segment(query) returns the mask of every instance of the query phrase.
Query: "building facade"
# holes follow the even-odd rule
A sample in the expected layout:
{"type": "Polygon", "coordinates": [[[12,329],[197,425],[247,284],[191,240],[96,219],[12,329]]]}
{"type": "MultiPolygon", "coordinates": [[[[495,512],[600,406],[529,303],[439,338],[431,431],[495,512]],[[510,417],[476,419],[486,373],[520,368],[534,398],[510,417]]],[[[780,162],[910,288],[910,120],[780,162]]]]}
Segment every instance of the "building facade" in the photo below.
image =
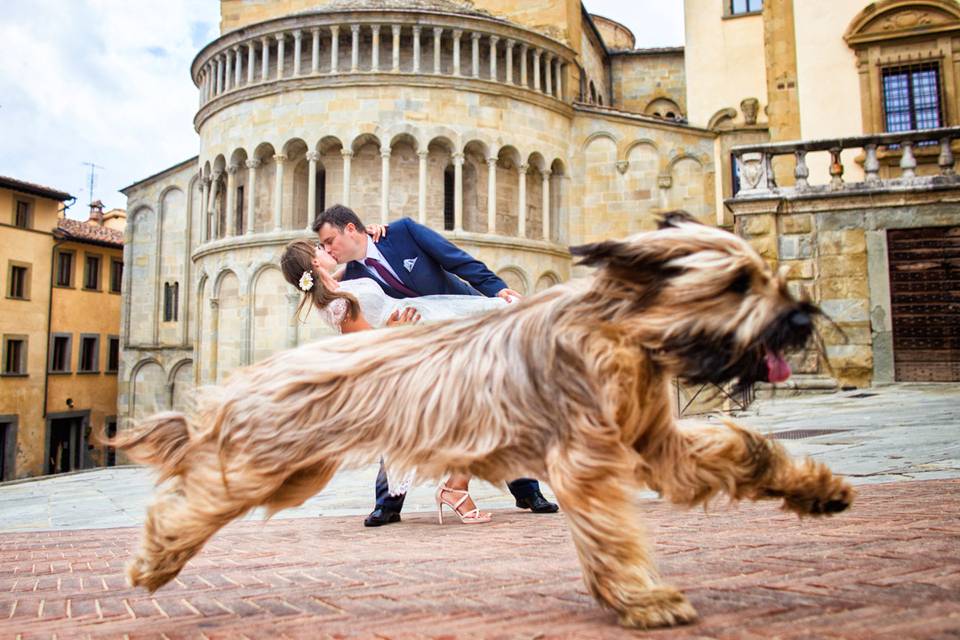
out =
{"type": "Polygon", "coordinates": [[[80,469],[112,462],[111,453],[90,443],[90,434],[93,428],[115,429],[117,412],[117,371],[119,364],[120,290],[122,279],[122,231],[110,227],[123,227],[123,211],[102,212],[102,206],[94,209],[87,223],[63,217],[63,203],[73,198],[62,191],[0,177],[0,262],[4,267],[4,296],[0,301],[0,332],[3,342],[3,369],[0,375],[0,481],[80,469]]]}

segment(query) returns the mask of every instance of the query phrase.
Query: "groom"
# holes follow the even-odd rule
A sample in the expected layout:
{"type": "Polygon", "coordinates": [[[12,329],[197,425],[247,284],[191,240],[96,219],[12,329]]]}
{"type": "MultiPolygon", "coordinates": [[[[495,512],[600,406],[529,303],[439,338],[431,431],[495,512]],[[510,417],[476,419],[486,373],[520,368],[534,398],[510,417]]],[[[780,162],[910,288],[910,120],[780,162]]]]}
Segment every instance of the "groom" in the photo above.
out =
{"type": "MultiPolygon", "coordinates": [[[[326,250],[339,263],[348,263],[342,279],[373,278],[388,296],[399,299],[429,295],[472,295],[497,296],[508,300],[521,297],[482,263],[455,246],[438,233],[407,218],[391,222],[388,235],[375,244],[366,234],[364,225],[355,212],[343,205],[334,205],[317,216],[312,227],[326,250]]],[[[399,521],[405,495],[391,496],[382,462],[376,483],[376,507],[364,522],[365,526],[379,526],[399,521]]],[[[507,484],[515,498],[517,507],[529,509],[536,513],[554,513],[559,507],[545,499],[536,480],[522,477],[507,484]]]]}

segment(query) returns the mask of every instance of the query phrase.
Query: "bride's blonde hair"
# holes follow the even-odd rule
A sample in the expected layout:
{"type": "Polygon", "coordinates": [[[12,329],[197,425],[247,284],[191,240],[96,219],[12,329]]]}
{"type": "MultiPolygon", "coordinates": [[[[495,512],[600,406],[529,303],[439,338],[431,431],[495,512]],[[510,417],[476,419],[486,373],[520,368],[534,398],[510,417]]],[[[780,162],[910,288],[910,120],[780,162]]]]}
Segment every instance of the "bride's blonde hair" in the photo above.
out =
{"type": "Polygon", "coordinates": [[[314,268],[312,262],[317,246],[317,242],[305,239],[299,239],[291,242],[286,246],[280,260],[281,269],[285,279],[303,295],[295,314],[299,318],[304,307],[310,302],[319,309],[325,309],[334,299],[342,299],[346,301],[348,306],[348,317],[352,320],[357,318],[361,312],[357,299],[347,292],[330,290],[324,284],[323,280],[314,268]],[[305,272],[309,273],[313,281],[309,290],[305,291],[301,288],[300,283],[305,272]]]}

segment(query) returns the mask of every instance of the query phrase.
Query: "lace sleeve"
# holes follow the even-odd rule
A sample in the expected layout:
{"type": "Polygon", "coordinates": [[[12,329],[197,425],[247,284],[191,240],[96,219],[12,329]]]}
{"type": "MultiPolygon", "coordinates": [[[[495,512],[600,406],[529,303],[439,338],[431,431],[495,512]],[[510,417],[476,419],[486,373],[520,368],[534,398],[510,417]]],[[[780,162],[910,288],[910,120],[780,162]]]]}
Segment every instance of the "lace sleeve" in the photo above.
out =
{"type": "Polygon", "coordinates": [[[341,325],[346,316],[348,308],[348,304],[346,300],[341,298],[336,298],[322,311],[324,321],[339,333],[341,330],[341,325]]]}

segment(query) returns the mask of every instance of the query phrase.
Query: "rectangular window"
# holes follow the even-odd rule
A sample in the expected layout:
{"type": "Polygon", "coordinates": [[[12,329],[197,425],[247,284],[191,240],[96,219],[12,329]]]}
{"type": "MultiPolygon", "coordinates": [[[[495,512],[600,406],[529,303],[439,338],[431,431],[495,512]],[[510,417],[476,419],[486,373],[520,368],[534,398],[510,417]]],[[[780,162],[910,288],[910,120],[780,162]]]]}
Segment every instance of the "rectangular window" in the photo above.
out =
{"type": "Polygon", "coordinates": [[[68,373],[71,369],[71,358],[72,334],[52,334],[51,341],[49,371],[52,373],[68,373]]]}
{"type": "Polygon", "coordinates": [[[119,363],[120,345],[120,341],[119,337],[113,336],[108,337],[108,362],[106,372],[114,373],[118,371],[119,363]]]}
{"type": "Polygon", "coordinates": [[[235,227],[234,232],[235,235],[242,235],[244,232],[244,200],[245,190],[244,185],[239,185],[236,189],[235,227]]]}
{"type": "Polygon", "coordinates": [[[72,252],[60,251],[57,257],[57,273],[56,282],[57,286],[68,287],[72,287],[73,263],[73,256],[72,252]]]}
{"type": "Polygon", "coordinates": [[[115,259],[111,261],[111,274],[110,291],[116,293],[120,293],[122,285],[123,262],[115,259]]]}
{"type": "Polygon", "coordinates": [[[164,283],[164,295],[163,322],[175,322],[178,318],[178,308],[179,286],[178,282],[172,283],[164,283]]]}
{"type": "Polygon", "coordinates": [[[87,255],[85,261],[85,265],[84,288],[91,290],[99,290],[100,274],[100,257],[98,256],[87,255]]]}
{"type": "Polygon", "coordinates": [[[26,368],[27,350],[27,341],[25,337],[21,336],[4,336],[3,347],[3,375],[25,375],[27,372],[26,368]]]}
{"type": "Polygon", "coordinates": [[[16,201],[15,218],[15,226],[17,227],[26,229],[31,228],[31,222],[30,218],[31,208],[30,203],[26,201],[18,200],[16,201]]]}
{"type": "Polygon", "coordinates": [[[99,336],[94,335],[85,334],[81,336],[79,372],[98,372],[99,358],[99,336]]]}
{"type": "Polygon", "coordinates": [[[8,297],[16,299],[28,299],[29,272],[28,267],[20,265],[11,265],[9,273],[9,280],[8,297]]]}
{"type": "Polygon", "coordinates": [[[737,15],[762,11],[763,5],[763,0],[730,0],[730,15],[737,15]]]}
{"type": "Polygon", "coordinates": [[[939,62],[902,67],[886,68],[882,71],[883,100],[886,131],[891,132],[907,131],[940,127],[942,122],[939,62]]]}
{"type": "MultiPolygon", "coordinates": [[[[117,433],[117,422],[116,418],[107,418],[105,424],[105,429],[106,435],[109,439],[113,439],[117,433]]],[[[116,449],[113,447],[107,447],[106,454],[105,466],[111,467],[116,465],[116,449]]]]}

